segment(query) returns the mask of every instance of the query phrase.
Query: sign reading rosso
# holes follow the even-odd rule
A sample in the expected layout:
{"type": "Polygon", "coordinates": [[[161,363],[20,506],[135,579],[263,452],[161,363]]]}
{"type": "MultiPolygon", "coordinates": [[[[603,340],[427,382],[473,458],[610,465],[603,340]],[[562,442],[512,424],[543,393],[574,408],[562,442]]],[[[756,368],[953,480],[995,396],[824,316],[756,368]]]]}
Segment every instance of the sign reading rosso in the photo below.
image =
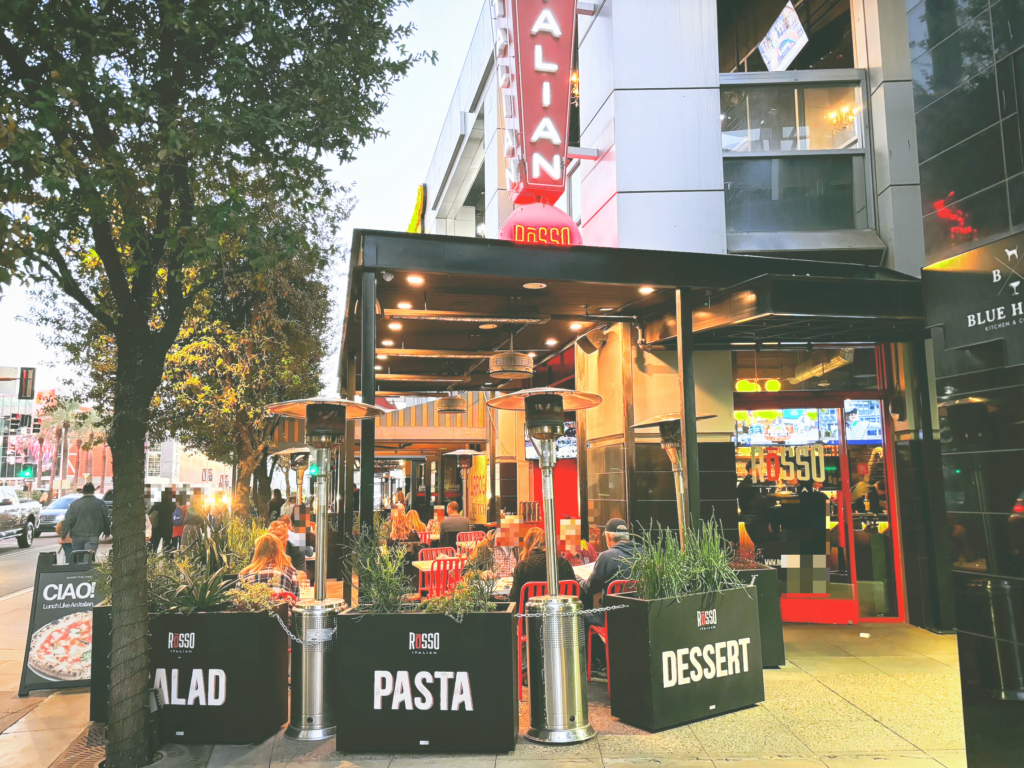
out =
{"type": "Polygon", "coordinates": [[[564,193],[567,141],[571,92],[571,71],[576,22],[576,0],[492,0],[496,37],[496,57],[505,123],[503,142],[506,165],[506,185],[513,203],[522,204],[538,201],[553,203],[564,193]]]}

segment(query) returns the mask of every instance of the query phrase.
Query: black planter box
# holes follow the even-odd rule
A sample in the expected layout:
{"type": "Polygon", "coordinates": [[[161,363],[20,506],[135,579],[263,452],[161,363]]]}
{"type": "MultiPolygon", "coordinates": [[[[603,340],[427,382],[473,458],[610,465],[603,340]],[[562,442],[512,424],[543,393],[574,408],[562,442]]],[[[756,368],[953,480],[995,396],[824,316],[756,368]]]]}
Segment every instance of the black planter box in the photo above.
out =
{"type": "Polygon", "coordinates": [[[515,617],[509,605],[504,611],[466,614],[462,623],[440,614],[411,613],[387,615],[347,614],[339,618],[337,649],[338,730],[336,749],[344,753],[486,753],[514,751],[519,727],[515,617]]]}
{"type": "Polygon", "coordinates": [[[783,667],[786,662],[780,599],[781,593],[777,569],[769,567],[737,570],[736,574],[745,583],[754,585],[757,591],[761,643],[762,663],[763,667],[783,667]]]}
{"type": "MultiPolygon", "coordinates": [[[[151,684],[166,698],[160,714],[163,742],[245,744],[263,741],[278,731],[288,720],[288,638],[275,619],[264,613],[220,612],[208,613],[150,615],[149,624],[151,684]]],[[[94,607],[93,664],[90,703],[90,720],[106,723],[110,678],[111,632],[111,607],[94,607]]]]}
{"type": "Polygon", "coordinates": [[[608,612],[609,655],[612,715],[625,723],[656,732],[763,702],[764,692],[757,596],[752,586],[722,592],[687,596],[681,599],[641,600],[632,595],[609,595],[603,603],[628,607],[608,612]]]}

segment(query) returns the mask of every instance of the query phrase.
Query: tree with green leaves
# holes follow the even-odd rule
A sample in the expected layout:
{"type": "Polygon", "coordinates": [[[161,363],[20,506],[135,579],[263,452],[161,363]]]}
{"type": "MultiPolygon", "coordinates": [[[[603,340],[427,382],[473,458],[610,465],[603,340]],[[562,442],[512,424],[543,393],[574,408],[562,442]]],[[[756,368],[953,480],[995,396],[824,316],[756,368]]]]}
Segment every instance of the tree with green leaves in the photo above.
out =
{"type": "Polygon", "coordinates": [[[246,503],[254,484],[259,513],[266,516],[271,493],[266,454],[280,418],[267,415],[267,404],[317,395],[321,388],[320,365],[327,353],[331,312],[330,289],[325,274],[306,270],[300,261],[291,260],[256,275],[240,275],[226,280],[186,323],[168,358],[155,421],[162,430],[214,459],[235,464],[239,470],[235,493],[237,503],[246,503]]]}
{"type": "Polygon", "coordinates": [[[413,29],[393,23],[391,14],[409,0],[226,0],[212,4],[177,0],[98,0],[88,3],[47,0],[6,0],[0,19],[0,244],[0,282],[14,269],[25,278],[52,281],[113,339],[109,433],[116,493],[113,514],[111,697],[106,766],[132,768],[148,762],[144,726],[148,683],[144,455],[154,396],[163,380],[166,358],[195,302],[231,275],[269,268],[281,255],[301,253],[315,266],[326,260],[320,245],[334,235],[320,230],[320,213],[337,194],[322,161],[326,154],[347,162],[359,147],[382,133],[377,123],[391,86],[420,58],[403,47],[413,29]],[[288,207],[290,216],[267,219],[263,214],[271,196],[288,207]]]}

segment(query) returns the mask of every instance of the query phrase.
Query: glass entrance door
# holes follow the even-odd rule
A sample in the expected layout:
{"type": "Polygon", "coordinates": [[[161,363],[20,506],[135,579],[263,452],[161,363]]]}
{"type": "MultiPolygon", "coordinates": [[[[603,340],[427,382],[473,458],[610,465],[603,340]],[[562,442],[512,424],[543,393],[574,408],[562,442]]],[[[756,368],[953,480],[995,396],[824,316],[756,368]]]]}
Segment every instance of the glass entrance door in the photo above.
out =
{"type": "Polygon", "coordinates": [[[881,400],[853,400],[838,396],[794,395],[770,401],[759,395],[755,407],[743,407],[743,398],[738,396],[735,414],[736,469],[738,478],[739,545],[742,554],[780,569],[783,620],[810,623],[848,623],[898,615],[893,536],[896,530],[890,515],[886,444],[881,400]]]}

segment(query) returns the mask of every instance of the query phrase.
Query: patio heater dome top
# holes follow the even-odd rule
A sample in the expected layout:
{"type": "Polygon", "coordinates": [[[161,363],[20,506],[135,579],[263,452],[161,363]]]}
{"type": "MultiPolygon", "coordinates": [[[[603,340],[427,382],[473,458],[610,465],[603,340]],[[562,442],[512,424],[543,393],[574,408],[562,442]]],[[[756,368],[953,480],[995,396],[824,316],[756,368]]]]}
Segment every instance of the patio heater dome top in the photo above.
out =
{"type": "Polygon", "coordinates": [[[542,395],[557,395],[562,397],[563,411],[578,411],[587,409],[597,406],[603,401],[602,397],[596,394],[580,391],[546,387],[524,390],[494,398],[487,401],[488,407],[504,410],[511,410],[522,411],[526,410],[526,399],[533,396],[542,395]]]}
{"type": "Polygon", "coordinates": [[[307,406],[341,406],[346,408],[345,414],[346,420],[351,420],[375,418],[384,414],[384,410],[376,406],[339,398],[323,397],[311,398],[275,403],[265,407],[270,414],[302,419],[306,418],[307,406]]]}
{"type": "Polygon", "coordinates": [[[467,411],[467,400],[461,396],[451,395],[452,396],[441,398],[435,402],[435,412],[438,414],[465,414],[467,411]]]}
{"type": "Polygon", "coordinates": [[[534,371],[533,359],[526,354],[513,351],[504,351],[489,357],[489,375],[497,379],[514,380],[532,378],[534,371]]]}

